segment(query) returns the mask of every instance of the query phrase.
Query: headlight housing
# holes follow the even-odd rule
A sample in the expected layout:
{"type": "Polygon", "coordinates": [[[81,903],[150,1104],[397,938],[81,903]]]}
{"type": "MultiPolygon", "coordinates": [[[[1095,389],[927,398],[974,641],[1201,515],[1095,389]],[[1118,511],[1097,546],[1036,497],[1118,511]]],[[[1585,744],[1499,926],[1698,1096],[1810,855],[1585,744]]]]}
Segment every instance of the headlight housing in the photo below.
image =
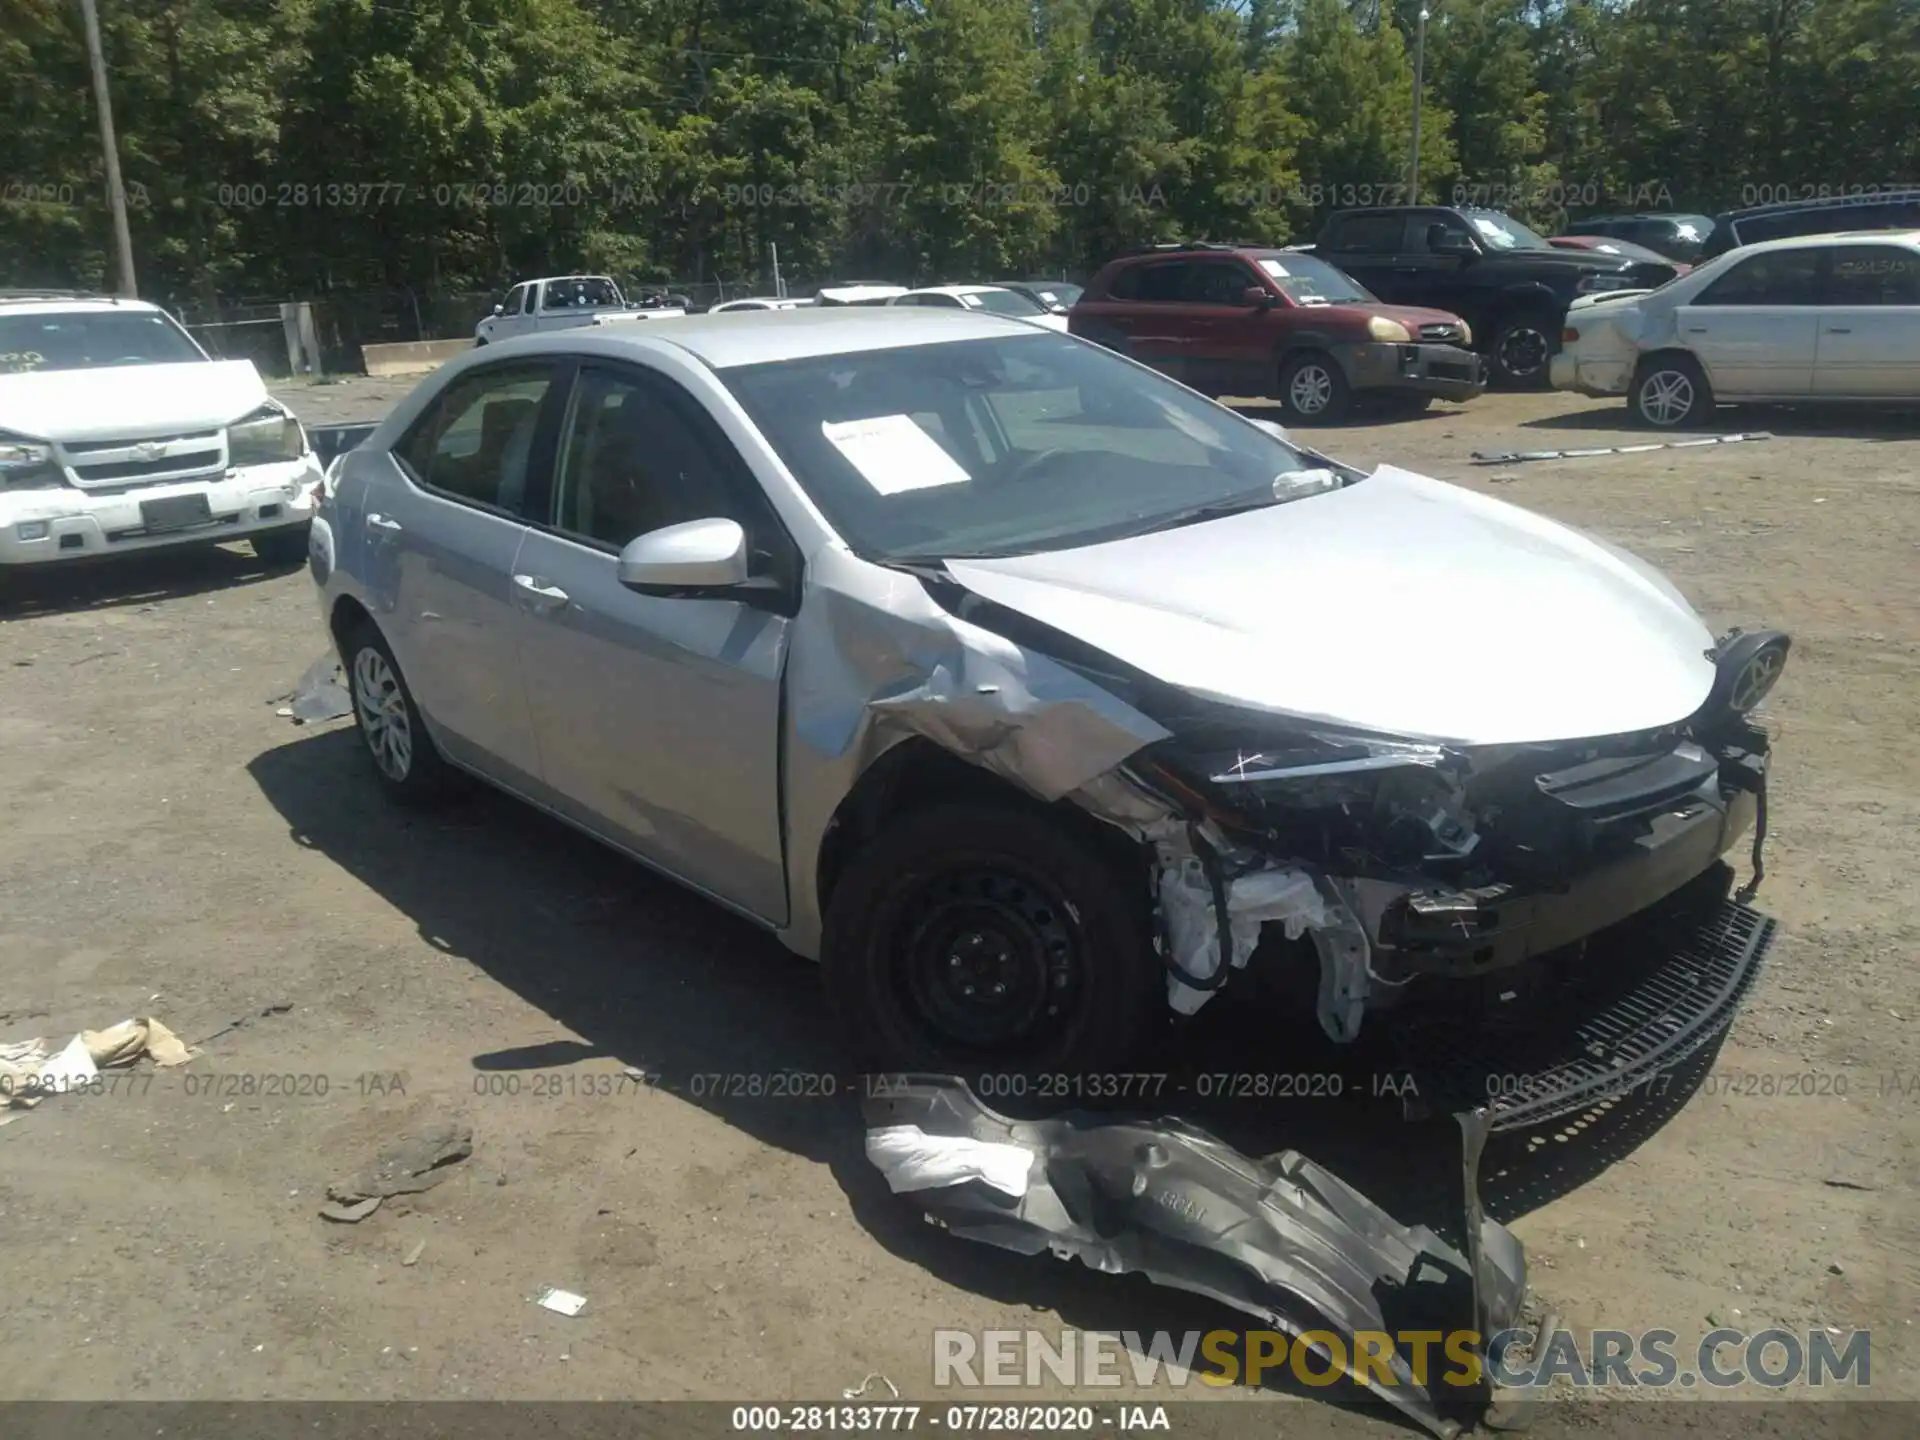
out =
{"type": "Polygon", "coordinates": [[[238,467],[280,462],[299,459],[306,451],[304,434],[297,419],[277,405],[268,403],[228,427],[229,466],[238,467]]]}
{"type": "Polygon", "coordinates": [[[1401,344],[1410,343],[1413,337],[1408,328],[1399,322],[1384,316],[1373,316],[1368,319],[1368,333],[1376,341],[1401,344]]]}
{"type": "Polygon", "coordinates": [[[1469,323],[1462,319],[1460,327],[1461,332],[1459,344],[1463,346],[1471,346],[1473,342],[1473,335],[1469,323]]]}
{"type": "Polygon", "coordinates": [[[1790,637],[1777,629],[1746,632],[1735,630],[1720,638],[1715,647],[1718,656],[1716,682],[1708,702],[1708,713],[1727,712],[1743,717],[1751,713],[1774,687],[1784,667],[1791,645],[1790,637]]]}
{"type": "Polygon", "coordinates": [[[1635,288],[1632,278],[1628,275],[1613,273],[1594,272],[1582,275],[1576,285],[1577,292],[1582,294],[1607,292],[1635,288]]]}
{"type": "Polygon", "coordinates": [[[52,445],[7,431],[0,431],[0,489],[12,490],[55,487],[65,483],[60,469],[54,459],[52,445]]]}

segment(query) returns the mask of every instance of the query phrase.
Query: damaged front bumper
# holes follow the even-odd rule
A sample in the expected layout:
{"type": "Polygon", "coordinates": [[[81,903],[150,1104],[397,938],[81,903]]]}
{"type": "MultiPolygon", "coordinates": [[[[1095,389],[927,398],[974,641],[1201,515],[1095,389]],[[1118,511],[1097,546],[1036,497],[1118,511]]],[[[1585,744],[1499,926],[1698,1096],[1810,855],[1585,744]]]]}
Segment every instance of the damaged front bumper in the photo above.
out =
{"type": "Polygon", "coordinates": [[[1319,960],[1318,1018],[1326,1035],[1342,1044],[1356,1039],[1364,1013],[1399,1005],[1416,982],[1478,977],[1566,951],[1665,902],[1718,864],[1745,837],[1752,836],[1753,892],[1762,874],[1769,739],[1748,715],[1778,671],[1790,642],[1776,631],[1726,637],[1727,675],[1695,717],[1664,732],[1555,745],[1458,748],[1382,738],[1295,731],[1261,745],[1210,752],[1204,737],[1154,746],[1130,762],[1126,773],[1181,822],[1135,827],[1158,850],[1161,939],[1173,1008],[1190,1014],[1252,957],[1271,923],[1311,939],[1319,960]]]}
{"type": "MultiPolygon", "coordinates": [[[[1297,1338],[1331,1326],[1346,1341],[1409,1334],[1410,1320],[1424,1331],[1473,1336],[1480,1349],[1476,1383],[1446,1397],[1485,1406],[1484,1421],[1510,1427],[1525,1419],[1524,1408],[1486,1383],[1496,1357],[1485,1352],[1520,1325],[1527,1292],[1525,1254],[1516,1236],[1481,1212],[1477,1170],[1491,1124],[1484,1108],[1452,1116],[1456,1131],[1445,1237],[1428,1226],[1408,1226],[1324,1167],[1293,1150],[1257,1160],[1184,1121],[1069,1113],[1036,1122],[1017,1121],[986,1108],[960,1080],[922,1076],[875,1076],[866,1097],[867,1153],[896,1193],[913,1193],[932,1220],[954,1234],[1026,1255],[1050,1254],[1108,1274],[1138,1273],[1159,1284],[1209,1297],[1297,1338]]],[[[1405,1350],[1375,1343],[1376,1365],[1354,1365],[1353,1378],[1442,1440],[1461,1429],[1405,1350]]]]}

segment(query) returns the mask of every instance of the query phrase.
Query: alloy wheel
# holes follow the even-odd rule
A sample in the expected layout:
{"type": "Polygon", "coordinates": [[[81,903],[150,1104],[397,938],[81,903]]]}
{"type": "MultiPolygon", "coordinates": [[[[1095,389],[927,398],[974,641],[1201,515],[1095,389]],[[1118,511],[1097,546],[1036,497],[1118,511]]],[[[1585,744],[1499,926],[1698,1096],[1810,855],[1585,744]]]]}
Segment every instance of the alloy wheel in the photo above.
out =
{"type": "Polygon", "coordinates": [[[1289,403],[1302,416],[1315,416],[1326,410],[1333,397],[1333,379],[1324,368],[1316,364],[1307,364],[1299,367],[1293,375],[1288,392],[1289,403]]]}
{"type": "Polygon", "coordinates": [[[1682,422],[1695,406],[1696,397],[1692,378],[1680,370],[1660,370],[1647,375],[1641,384],[1638,397],[1642,413],[1656,426],[1669,426],[1682,422]]]}
{"type": "Polygon", "coordinates": [[[353,698],[361,732],[378,768],[395,783],[404,782],[412,770],[413,742],[410,708],[397,674],[385,656],[374,646],[362,646],[355,658],[353,669],[353,698]]]}

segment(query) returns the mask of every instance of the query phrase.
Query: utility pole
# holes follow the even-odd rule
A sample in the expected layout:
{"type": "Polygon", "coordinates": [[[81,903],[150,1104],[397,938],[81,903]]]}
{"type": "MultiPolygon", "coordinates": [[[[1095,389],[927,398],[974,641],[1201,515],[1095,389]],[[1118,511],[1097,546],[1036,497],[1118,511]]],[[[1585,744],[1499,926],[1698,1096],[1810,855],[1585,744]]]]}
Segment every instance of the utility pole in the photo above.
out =
{"type": "Polygon", "coordinates": [[[97,106],[117,255],[120,293],[127,298],[137,298],[137,293],[125,193],[119,162],[99,23],[94,0],[80,0],[97,106]]]}
{"type": "Polygon", "coordinates": [[[1412,127],[1412,147],[1408,204],[1419,205],[1419,181],[1422,103],[1424,84],[1424,51],[1426,27],[1429,11],[1423,6],[1418,13],[1417,22],[1412,127]]]}

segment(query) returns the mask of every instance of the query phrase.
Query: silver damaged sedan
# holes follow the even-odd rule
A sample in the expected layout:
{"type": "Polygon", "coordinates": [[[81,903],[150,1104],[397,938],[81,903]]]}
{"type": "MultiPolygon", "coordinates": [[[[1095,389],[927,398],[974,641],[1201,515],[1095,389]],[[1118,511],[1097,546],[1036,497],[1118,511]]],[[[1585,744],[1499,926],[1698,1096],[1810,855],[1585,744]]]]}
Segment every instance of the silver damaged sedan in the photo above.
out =
{"type": "MultiPolygon", "coordinates": [[[[671,327],[564,331],[490,346],[439,370],[329,471],[310,561],[378,781],[401,803],[427,803],[478,776],[762,924],[822,967],[831,999],[867,1060],[918,1069],[1119,1070],[1238,975],[1304,974],[1299,995],[1331,1042],[1352,1042],[1370,1013],[1432,1006],[1489,982],[1511,995],[1522,972],[1574,979],[1587,939],[1709,887],[1729,909],[1730,850],[1750,835],[1757,885],[1769,744],[1753,713],[1780,673],[1790,644],[1780,631],[1712,633],[1669,581],[1625,551],[1524,510],[1388,465],[1363,474],[1098,346],[992,315],[888,309],[693,316],[671,327]]],[[[1746,990],[1758,949],[1721,974],[1668,975],[1656,1053],[1672,1058],[1675,1027],[1705,1035],[1746,990]]]]}

